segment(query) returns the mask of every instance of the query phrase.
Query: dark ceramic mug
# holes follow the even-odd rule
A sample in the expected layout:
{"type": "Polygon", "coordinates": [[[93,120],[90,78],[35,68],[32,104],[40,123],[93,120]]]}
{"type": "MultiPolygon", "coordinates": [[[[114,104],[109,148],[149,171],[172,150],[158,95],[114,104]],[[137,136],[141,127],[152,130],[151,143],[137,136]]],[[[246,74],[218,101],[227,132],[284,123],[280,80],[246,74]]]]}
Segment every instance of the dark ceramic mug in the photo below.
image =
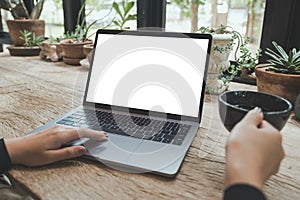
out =
{"type": "Polygon", "coordinates": [[[246,114],[249,111],[256,107],[261,108],[265,119],[267,121],[280,131],[283,128],[289,117],[292,109],[292,104],[287,100],[283,98],[276,96],[263,93],[256,92],[250,91],[229,91],[223,93],[219,95],[219,111],[220,117],[227,130],[231,131],[231,130],[246,114]]]}

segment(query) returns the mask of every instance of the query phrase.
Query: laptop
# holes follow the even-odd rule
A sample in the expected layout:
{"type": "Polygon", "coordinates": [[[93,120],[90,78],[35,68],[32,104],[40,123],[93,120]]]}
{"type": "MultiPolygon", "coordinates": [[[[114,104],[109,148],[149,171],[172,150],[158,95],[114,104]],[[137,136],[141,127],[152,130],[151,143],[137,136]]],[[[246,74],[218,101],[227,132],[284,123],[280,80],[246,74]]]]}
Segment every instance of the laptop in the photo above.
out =
{"type": "Polygon", "coordinates": [[[31,133],[37,132],[58,124],[66,126],[88,128],[99,130],[103,130],[108,133],[108,141],[100,142],[83,138],[68,145],[83,145],[88,149],[87,157],[96,159],[107,165],[116,169],[134,173],[140,173],[151,172],[174,178],[178,172],[185,156],[197,132],[201,119],[205,88],[205,83],[212,39],[211,35],[204,34],[145,31],[97,30],[93,56],[87,81],[83,104],[58,118],[32,131],[31,133]]]}

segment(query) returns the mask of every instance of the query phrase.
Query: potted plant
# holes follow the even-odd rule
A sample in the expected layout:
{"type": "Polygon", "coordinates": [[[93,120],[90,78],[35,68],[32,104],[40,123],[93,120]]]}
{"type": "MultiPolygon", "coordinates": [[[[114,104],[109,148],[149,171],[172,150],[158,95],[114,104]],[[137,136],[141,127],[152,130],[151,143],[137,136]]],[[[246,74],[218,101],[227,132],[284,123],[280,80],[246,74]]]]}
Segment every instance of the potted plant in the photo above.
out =
{"type": "Polygon", "coordinates": [[[94,42],[91,40],[90,38],[89,40],[87,35],[89,30],[93,24],[95,24],[98,20],[95,21],[89,25],[86,24],[85,21],[87,15],[85,15],[82,21],[83,22],[80,22],[80,18],[82,15],[83,10],[84,12],[84,8],[85,2],[82,7],[80,9],[78,14],[76,28],[74,32],[65,34],[65,39],[60,42],[63,53],[63,62],[70,65],[80,65],[80,61],[86,57],[86,56],[83,51],[83,46],[87,44],[91,44],[94,42]]]}
{"type": "Polygon", "coordinates": [[[63,62],[70,65],[80,65],[80,60],[84,59],[86,56],[83,51],[83,46],[87,44],[91,44],[94,42],[90,39],[77,37],[78,38],[74,38],[74,34],[73,36],[60,42],[63,52],[63,62]]]}
{"type": "Polygon", "coordinates": [[[22,0],[16,1],[5,0],[1,0],[0,7],[1,8],[10,11],[12,15],[14,18],[14,20],[7,20],[7,25],[9,30],[9,34],[15,46],[24,46],[24,42],[21,38],[20,40],[21,34],[20,30],[21,31],[27,30],[35,34],[36,38],[37,37],[39,36],[44,37],[45,31],[45,23],[43,20],[39,20],[40,15],[42,11],[44,3],[44,0],[35,1],[37,2],[32,10],[33,11],[29,13],[23,1],[22,0]],[[12,3],[15,2],[17,3],[12,3]]]}
{"type": "MultiPolygon", "coordinates": [[[[124,29],[128,29],[130,28],[125,26],[127,22],[132,20],[136,20],[136,14],[130,14],[130,12],[133,8],[135,3],[132,1],[122,0],[119,4],[113,1],[112,8],[115,12],[117,16],[117,17],[113,18],[111,22],[105,27],[108,27],[112,22],[116,27],[116,28],[121,30],[124,29]]],[[[83,58],[87,57],[89,59],[81,61],[80,60],[82,59],[78,59],[78,63],[76,61],[76,65],[80,64],[88,67],[91,60],[93,48],[93,44],[91,43],[85,43],[87,44],[83,44],[82,49],[83,54],[80,56],[83,58]]],[[[103,19],[104,18],[92,22],[89,26],[85,27],[84,25],[86,24],[77,25],[77,29],[76,30],[73,34],[75,38],[79,38],[76,36],[81,36],[86,37],[87,34],[90,27],[96,23],[98,21],[103,19]]],[[[65,53],[65,55],[64,60],[68,63],[70,59],[68,59],[69,57],[68,50],[67,50],[63,52],[65,53]]],[[[63,48],[68,48],[67,46],[71,47],[70,43],[68,44],[63,44],[63,48]]],[[[73,37],[71,33],[70,38],[72,38],[73,37]]],[[[81,10],[79,13],[83,12],[81,10]]],[[[71,40],[67,40],[65,41],[69,41],[71,40]]]]}
{"type": "Polygon", "coordinates": [[[258,60],[261,55],[261,49],[258,49],[256,53],[254,55],[247,47],[248,42],[249,44],[250,39],[248,36],[242,43],[240,46],[239,50],[240,54],[239,56],[235,55],[235,64],[236,62],[235,68],[240,75],[241,78],[244,79],[257,79],[252,74],[254,71],[254,69],[258,63],[258,60]]]}
{"type": "Polygon", "coordinates": [[[39,45],[44,39],[43,37],[39,36],[35,36],[35,34],[34,33],[27,30],[25,30],[20,32],[21,36],[20,39],[24,42],[24,46],[9,46],[8,49],[10,53],[11,56],[38,56],[41,50],[39,46],[39,45]]]}
{"type": "MultiPolygon", "coordinates": [[[[231,61],[231,65],[229,68],[222,70],[221,75],[223,81],[225,81],[229,82],[233,80],[239,82],[255,85],[256,85],[256,78],[254,74],[254,70],[258,63],[258,60],[261,55],[261,49],[259,49],[254,53],[251,52],[249,48],[247,48],[248,43],[249,44],[250,39],[251,38],[247,37],[245,39],[241,38],[239,39],[241,42],[240,46],[237,51],[236,51],[234,56],[235,60],[231,61]]],[[[237,35],[237,37],[241,37],[241,35],[237,35]]]]}
{"type": "Polygon", "coordinates": [[[298,51],[294,48],[287,53],[283,48],[273,41],[272,43],[276,51],[270,50],[272,49],[267,48],[265,53],[270,57],[267,64],[263,64],[259,65],[255,68],[255,72],[257,79],[257,85],[258,91],[280,96],[289,100],[294,104],[297,96],[300,92],[300,51],[298,51]]]}
{"type": "MultiPolygon", "coordinates": [[[[221,71],[230,68],[229,56],[234,47],[234,39],[240,39],[236,36],[238,33],[228,26],[221,25],[217,28],[201,27],[199,30],[200,33],[208,33],[212,34],[213,39],[212,44],[212,50],[210,56],[210,60],[208,69],[207,84],[207,92],[213,94],[218,94],[224,92],[228,87],[228,82],[221,80],[220,77],[221,71]]],[[[238,40],[238,46],[240,45],[240,41],[238,40]]]]}

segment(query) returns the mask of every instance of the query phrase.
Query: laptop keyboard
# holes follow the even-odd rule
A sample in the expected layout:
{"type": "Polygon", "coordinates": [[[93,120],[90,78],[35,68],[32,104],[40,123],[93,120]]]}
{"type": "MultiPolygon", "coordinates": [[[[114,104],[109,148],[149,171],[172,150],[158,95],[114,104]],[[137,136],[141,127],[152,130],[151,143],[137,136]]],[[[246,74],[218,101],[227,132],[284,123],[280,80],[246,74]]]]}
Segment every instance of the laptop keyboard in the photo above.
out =
{"type": "Polygon", "coordinates": [[[124,115],[103,111],[85,110],[81,110],[57,122],[57,124],[83,128],[90,128],[96,130],[102,130],[111,133],[126,136],[159,142],[177,145],[181,145],[190,129],[191,125],[176,123],[177,122],[163,121],[141,117],[124,115]]]}

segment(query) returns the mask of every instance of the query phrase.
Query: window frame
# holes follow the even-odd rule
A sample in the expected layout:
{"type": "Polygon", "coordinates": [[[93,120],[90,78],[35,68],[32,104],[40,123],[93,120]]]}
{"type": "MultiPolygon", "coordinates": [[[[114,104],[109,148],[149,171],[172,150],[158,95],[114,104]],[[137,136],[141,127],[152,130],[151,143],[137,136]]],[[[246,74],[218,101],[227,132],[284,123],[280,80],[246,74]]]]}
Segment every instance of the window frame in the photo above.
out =
{"type": "MultiPolygon", "coordinates": [[[[300,1],[294,0],[284,0],[286,1],[278,0],[266,0],[266,5],[263,26],[260,47],[263,53],[268,47],[272,49],[272,41],[275,41],[282,46],[285,50],[289,51],[290,49],[296,47],[298,50],[300,47],[300,39],[299,35],[300,31],[300,21],[298,20],[300,17],[300,12],[297,10],[300,6],[300,1]]],[[[269,57],[264,54],[264,52],[260,58],[260,63],[265,63],[268,58],[269,57]]]]}
{"type": "MultiPolygon", "coordinates": [[[[300,33],[300,19],[300,12],[296,12],[300,5],[300,1],[294,0],[266,0],[266,5],[260,46],[263,52],[264,52],[266,48],[271,48],[271,41],[277,41],[284,49],[289,50],[295,46],[298,50],[300,47],[300,38],[297,33],[300,33]]],[[[154,27],[162,30],[165,28],[166,20],[166,8],[167,0],[137,0],[137,28],[154,27]]],[[[75,30],[77,14],[84,2],[84,0],[62,0],[64,13],[64,22],[65,32],[71,32],[75,30]]],[[[0,28],[2,43],[6,43],[7,39],[4,39],[3,35],[8,34],[3,32],[2,20],[0,17],[0,28]]],[[[23,0],[29,10],[32,10],[34,0],[23,0]]],[[[264,63],[268,57],[263,53],[260,59],[260,63],[264,63]]],[[[0,52],[3,51],[1,43],[0,45],[0,52]]],[[[82,15],[81,20],[85,19],[82,15]]]]}
{"type": "MultiPolygon", "coordinates": [[[[300,37],[296,34],[300,32],[300,19],[300,12],[296,12],[300,5],[300,0],[288,0],[284,1],[280,0],[266,0],[266,4],[263,24],[262,29],[262,35],[260,39],[260,47],[263,53],[259,60],[261,64],[267,60],[267,56],[264,53],[265,49],[272,46],[271,42],[276,41],[287,50],[289,50],[294,47],[300,49],[300,37]]],[[[137,0],[137,28],[155,28],[159,30],[164,30],[166,23],[166,10],[167,0],[137,0]]],[[[84,2],[84,0],[63,0],[64,10],[64,20],[65,32],[71,32],[75,30],[77,14],[84,2]]],[[[29,2],[34,0],[23,0],[29,2]]],[[[80,20],[83,20],[83,15],[80,20]]]]}

